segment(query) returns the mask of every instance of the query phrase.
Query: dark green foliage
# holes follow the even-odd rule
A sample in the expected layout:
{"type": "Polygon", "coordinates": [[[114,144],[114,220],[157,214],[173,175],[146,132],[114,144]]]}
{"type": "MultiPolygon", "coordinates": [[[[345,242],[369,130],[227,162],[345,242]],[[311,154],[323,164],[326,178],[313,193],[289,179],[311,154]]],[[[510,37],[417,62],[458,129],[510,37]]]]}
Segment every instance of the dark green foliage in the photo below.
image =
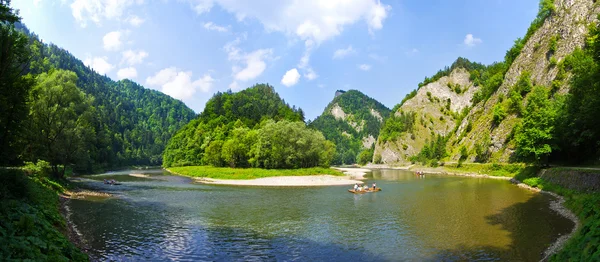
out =
{"type": "Polygon", "coordinates": [[[417,156],[413,156],[409,159],[413,162],[420,162],[424,164],[429,163],[433,166],[437,166],[438,161],[447,156],[446,148],[447,138],[438,134],[431,139],[431,141],[427,141],[417,156]]]}
{"type": "MultiPolygon", "coordinates": [[[[52,44],[44,44],[24,26],[19,24],[19,30],[28,35],[28,48],[31,55],[28,72],[35,75],[55,69],[69,70],[77,75],[76,86],[86,94],[94,97],[93,104],[96,116],[93,123],[95,134],[90,137],[92,145],[89,149],[89,160],[76,166],[76,170],[88,172],[97,169],[103,169],[134,165],[160,165],[162,161],[162,153],[170,137],[182,126],[194,117],[195,113],[180,101],[174,99],[158,91],[145,88],[129,80],[123,80],[116,82],[105,76],[100,75],[86,66],[67,51],[52,44]]],[[[28,160],[36,160],[35,156],[28,160]]]]}
{"type": "Polygon", "coordinates": [[[556,114],[554,106],[548,98],[548,95],[545,87],[536,86],[531,94],[528,98],[528,102],[523,113],[523,118],[521,124],[516,127],[515,136],[517,155],[524,160],[530,161],[534,161],[538,163],[546,163],[547,158],[552,151],[552,145],[554,134],[555,118],[556,114]]]}
{"type": "MultiPolygon", "coordinates": [[[[578,163],[597,160],[600,155],[600,118],[598,118],[598,112],[600,112],[600,70],[600,41],[597,40],[600,35],[600,30],[595,23],[592,23],[589,29],[585,50],[577,49],[560,63],[559,68],[564,67],[565,71],[570,69],[572,76],[570,83],[570,90],[563,107],[557,114],[556,129],[556,146],[558,150],[554,152],[552,158],[570,162],[578,163]]],[[[557,75],[557,79],[561,80],[565,77],[557,75]]]]}
{"type": "Polygon", "coordinates": [[[401,136],[403,133],[407,132],[412,133],[416,119],[416,112],[403,112],[401,111],[399,115],[395,114],[388,118],[382,128],[379,141],[385,142],[394,140],[401,136]]]}
{"type": "Polygon", "coordinates": [[[23,130],[23,120],[27,117],[28,110],[26,105],[29,92],[34,83],[33,77],[26,75],[25,68],[30,57],[27,47],[27,37],[23,34],[14,29],[14,23],[21,20],[10,7],[10,1],[0,1],[0,63],[1,67],[0,72],[0,165],[14,164],[18,163],[18,158],[22,145],[22,140],[19,135],[23,130]]]}
{"type": "MultiPolygon", "coordinates": [[[[266,151],[251,161],[253,157],[250,153],[259,141],[261,136],[261,130],[269,125],[267,120],[298,122],[302,123],[303,115],[300,109],[293,109],[281,99],[272,86],[261,84],[236,93],[229,92],[223,93],[216,93],[207,103],[204,111],[195,119],[180,129],[169,141],[163,155],[163,166],[209,165],[218,166],[247,167],[251,166],[271,168],[290,167],[288,162],[277,160],[277,163],[269,162],[262,157],[266,151]]],[[[281,143],[280,147],[285,145],[285,150],[294,148],[281,143]]],[[[308,138],[299,136],[294,141],[308,138]]],[[[300,134],[308,134],[303,131],[296,131],[300,134]]],[[[288,126],[284,126],[290,130],[297,130],[288,126]]],[[[309,154],[309,152],[298,152],[298,154],[309,154]]],[[[306,163],[314,164],[314,162],[307,161],[306,163]]],[[[305,163],[297,163],[302,166],[305,163]]]]}
{"type": "Polygon", "coordinates": [[[0,256],[3,260],[56,261],[88,261],[87,256],[79,251],[60,231],[65,231],[65,223],[58,209],[59,201],[57,193],[63,187],[43,177],[33,176],[26,177],[20,170],[0,170],[0,256]]]}
{"type": "Polygon", "coordinates": [[[362,151],[361,152],[357,158],[357,163],[361,165],[364,165],[372,161],[374,152],[374,149],[366,149],[362,151]]]}
{"type": "Polygon", "coordinates": [[[390,110],[382,104],[370,97],[356,90],[350,90],[334,98],[325,109],[322,115],[316,118],[309,126],[322,132],[326,139],[336,144],[336,155],[332,164],[351,164],[356,163],[358,155],[363,149],[362,138],[372,136],[377,140],[384,122],[390,116],[390,110]],[[337,104],[349,116],[345,119],[336,119],[331,113],[331,109],[337,104]],[[359,131],[348,123],[349,120],[360,125],[364,120],[364,125],[359,131]],[[371,109],[381,115],[381,120],[373,115],[371,109]]]}
{"type": "Polygon", "coordinates": [[[461,167],[463,162],[467,160],[469,153],[468,155],[468,151],[465,145],[462,145],[460,149],[460,155],[458,163],[458,167],[461,167]]]}

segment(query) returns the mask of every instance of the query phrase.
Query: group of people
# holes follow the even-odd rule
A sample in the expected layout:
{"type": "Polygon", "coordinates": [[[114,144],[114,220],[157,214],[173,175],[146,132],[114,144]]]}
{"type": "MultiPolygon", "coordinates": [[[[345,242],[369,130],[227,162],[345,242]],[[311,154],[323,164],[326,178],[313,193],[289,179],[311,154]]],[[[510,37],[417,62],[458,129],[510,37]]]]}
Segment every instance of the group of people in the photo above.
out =
{"type": "Polygon", "coordinates": [[[109,180],[105,179],[104,180],[104,184],[106,184],[113,185],[117,183],[116,180],[112,179],[109,180]]]}
{"type": "MultiPolygon", "coordinates": [[[[357,185],[359,184],[357,182],[354,186],[354,190],[357,191],[368,191],[369,189],[368,185],[366,184],[364,184],[364,186],[357,185]]],[[[372,186],[372,190],[375,190],[376,188],[376,183],[373,183],[372,186]]]]}

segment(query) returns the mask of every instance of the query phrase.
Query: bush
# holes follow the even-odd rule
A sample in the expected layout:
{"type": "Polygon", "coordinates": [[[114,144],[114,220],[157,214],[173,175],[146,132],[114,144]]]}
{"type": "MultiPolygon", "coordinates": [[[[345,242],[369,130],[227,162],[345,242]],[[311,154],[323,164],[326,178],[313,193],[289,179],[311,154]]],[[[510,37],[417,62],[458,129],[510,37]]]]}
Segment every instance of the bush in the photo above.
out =
{"type": "Polygon", "coordinates": [[[504,110],[503,106],[500,104],[496,104],[493,109],[493,124],[497,126],[498,125],[504,120],[507,114],[504,110]]]}
{"type": "Polygon", "coordinates": [[[25,173],[26,174],[30,176],[34,175],[40,177],[49,177],[51,174],[52,170],[49,162],[43,160],[39,160],[35,163],[31,162],[25,162],[25,166],[22,168],[25,173]]]}

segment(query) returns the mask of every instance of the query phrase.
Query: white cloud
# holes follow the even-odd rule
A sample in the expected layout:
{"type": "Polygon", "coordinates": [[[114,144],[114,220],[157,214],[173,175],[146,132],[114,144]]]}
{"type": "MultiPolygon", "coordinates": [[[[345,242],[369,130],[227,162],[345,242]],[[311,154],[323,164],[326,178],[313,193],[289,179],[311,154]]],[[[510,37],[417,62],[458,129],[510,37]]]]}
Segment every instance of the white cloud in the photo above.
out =
{"type": "Polygon", "coordinates": [[[221,26],[217,25],[212,22],[206,22],[208,23],[204,23],[203,27],[208,30],[222,32],[226,32],[228,31],[228,27],[221,26]]]}
{"type": "Polygon", "coordinates": [[[120,49],[122,45],[121,36],[122,36],[122,32],[118,31],[108,32],[103,38],[103,41],[104,49],[108,51],[116,51],[120,49]]]}
{"type": "Polygon", "coordinates": [[[125,10],[133,5],[139,5],[143,3],[143,0],[74,0],[71,6],[72,14],[76,21],[83,27],[87,26],[88,21],[91,21],[98,25],[101,24],[102,19],[116,19],[120,18],[125,10]]]}
{"type": "Polygon", "coordinates": [[[281,83],[286,86],[289,87],[293,86],[293,85],[297,84],[300,78],[300,74],[299,74],[297,69],[295,68],[292,69],[287,71],[282,78],[281,83]]]}
{"type": "Polygon", "coordinates": [[[347,48],[343,49],[339,49],[334,52],[333,59],[340,59],[345,57],[351,54],[355,54],[356,52],[357,51],[353,49],[352,46],[348,46],[347,48]]]}
{"type": "Polygon", "coordinates": [[[136,51],[131,50],[127,50],[122,53],[123,57],[121,63],[125,62],[126,63],[130,65],[141,64],[143,61],[148,55],[148,53],[142,50],[136,51]]]}
{"type": "Polygon", "coordinates": [[[114,66],[107,62],[107,57],[95,57],[93,58],[87,58],[84,60],[84,64],[89,67],[90,67],[100,74],[103,75],[111,71],[114,67],[114,66]]]}
{"type": "MultiPolygon", "coordinates": [[[[323,42],[340,35],[346,27],[361,21],[367,24],[370,33],[382,28],[384,20],[386,19],[391,8],[389,5],[382,4],[380,0],[330,0],[326,1],[316,0],[245,1],[219,0],[188,0],[195,11],[199,14],[209,11],[216,3],[228,12],[234,14],[238,20],[255,19],[260,22],[268,32],[281,32],[292,38],[304,41],[306,50],[298,65],[298,69],[305,70],[310,68],[308,63],[312,48],[317,47],[323,42]]],[[[308,72],[304,73],[309,76],[317,76],[308,72]]]]}
{"type": "Polygon", "coordinates": [[[117,76],[119,80],[127,78],[128,79],[132,79],[136,77],[137,77],[137,70],[133,67],[126,67],[128,68],[123,68],[119,70],[118,69],[117,76]]]}
{"type": "Polygon", "coordinates": [[[235,81],[231,83],[230,88],[235,89],[239,88],[239,81],[243,82],[255,79],[263,73],[267,66],[265,61],[272,59],[273,49],[259,49],[249,53],[245,53],[237,46],[242,39],[238,38],[233,41],[225,45],[223,49],[228,53],[228,60],[234,62],[232,69],[232,75],[235,81]]]}
{"type": "Polygon", "coordinates": [[[199,90],[203,92],[209,92],[215,80],[208,74],[206,74],[202,77],[192,82],[192,71],[182,71],[174,67],[170,67],[159,71],[153,76],[147,78],[145,83],[149,86],[158,87],[160,91],[176,99],[185,100],[189,99],[199,90]]]}
{"type": "Polygon", "coordinates": [[[306,71],[306,73],[304,73],[304,77],[308,79],[310,81],[315,79],[318,78],[318,74],[316,74],[312,68],[308,68],[304,71],[306,71]]]}
{"type": "Polygon", "coordinates": [[[364,71],[368,71],[370,70],[372,66],[368,64],[362,64],[358,65],[358,67],[359,69],[364,71]]]}
{"type": "Polygon", "coordinates": [[[145,20],[135,15],[131,15],[127,20],[128,23],[129,21],[129,24],[135,27],[138,27],[145,22],[145,20]]]}
{"type": "Polygon", "coordinates": [[[476,38],[471,34],[467,34],[464,40],[464,44],[469,47],[472,47],[483,42],[482,41],[480,38],[476,38]]]}
{"type": "Polygon", "coordinates": [[[33,3],[35,7],[39,7],[41,2],[41,0],[34,0],[33,3]]]}

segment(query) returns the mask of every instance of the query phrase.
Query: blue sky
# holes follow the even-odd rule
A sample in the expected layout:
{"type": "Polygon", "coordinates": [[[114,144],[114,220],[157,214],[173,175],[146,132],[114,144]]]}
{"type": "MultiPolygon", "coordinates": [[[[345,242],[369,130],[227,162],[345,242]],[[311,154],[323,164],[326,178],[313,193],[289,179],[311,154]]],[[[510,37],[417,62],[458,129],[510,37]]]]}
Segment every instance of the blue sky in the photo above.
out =
{"type": "Polygon", "coordinates": [[[197,112],[202,112],[206,101],[216,92],[230,89],[238,91],[258,83],[270,83],[285,101],[303,109],[308,120],[317,117],[334,96],[335,90],[357,89],[392,108],[424,78],[451,64],[459,56],[487,64],[501,60],[516,38],[523,36],[537,12],[538,0],[463,0],[453,1],[431,0],[416,1],[402,0],[258,0],[252,1],[214,0],[13,0],[13,7],[19,9],[24,23],[44,40],[66,49],[97,71],[114,79],[129,78],[149,88],[156,89],[181,100],[197,112]]]}

